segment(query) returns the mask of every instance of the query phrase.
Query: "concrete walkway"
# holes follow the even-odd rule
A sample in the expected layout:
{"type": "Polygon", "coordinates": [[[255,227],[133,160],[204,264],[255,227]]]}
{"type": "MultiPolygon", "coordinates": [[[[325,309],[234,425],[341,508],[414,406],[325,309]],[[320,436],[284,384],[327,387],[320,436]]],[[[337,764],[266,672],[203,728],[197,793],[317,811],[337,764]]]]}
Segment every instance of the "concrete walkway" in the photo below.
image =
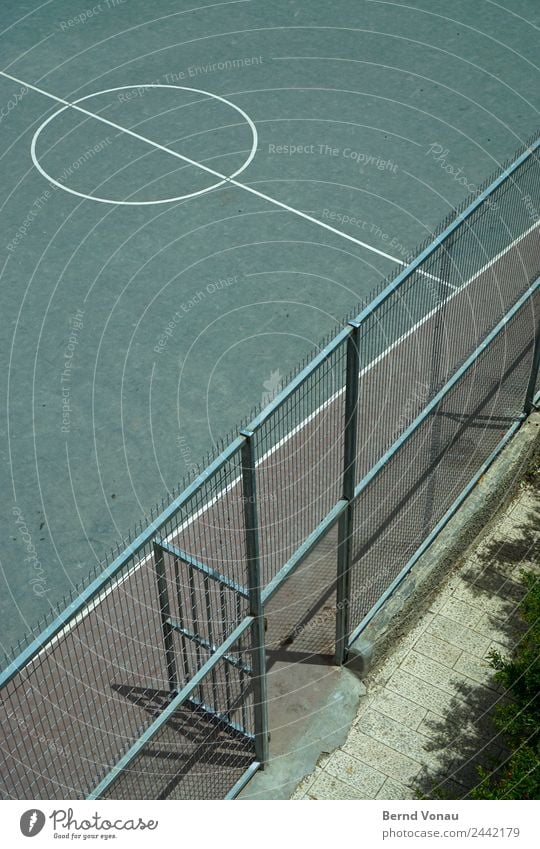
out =
{"type": "Polygon", "coordinates": [[[475,543],[433,596],[430,605],[400,641],[394,645],[387,656],[364,680],[367,690],[345,743],[331,754],[322,755],[314,771],[299,784],[292,799],[416,799],[418,792],[429,797],[463,798],[478,781],[474,763],[494,766],[506,756],[489,720],[489,711],[503,695],[495,683],[487,657],[492,648],[508,655],[523,629],[517,612],[524,593],[518,577],[523,568],[532,569],[538,558],[538,530],[540,526],[540,491],[530,483],[523,482],[508,507],[492,521],[480,543],[475,543]]]}

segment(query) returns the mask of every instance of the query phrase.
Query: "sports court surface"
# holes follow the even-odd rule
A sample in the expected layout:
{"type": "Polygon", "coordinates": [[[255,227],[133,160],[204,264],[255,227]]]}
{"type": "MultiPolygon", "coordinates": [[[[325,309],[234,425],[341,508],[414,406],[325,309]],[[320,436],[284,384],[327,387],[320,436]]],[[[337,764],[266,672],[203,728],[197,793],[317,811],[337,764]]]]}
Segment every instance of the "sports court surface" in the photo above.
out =
{"type": "Polygon", "coordinates": [[[134,0],[7,2],[1,5],[2,62],[0,79],[2,190],[2,446],[4,507],[0,514],[3,645],[11,645],[177,484],[251,408],[270,399],[285,375],[389,275],[408,262],[441,221],[482,183],[537,128],[538,69],[535,63],[540,11],[536,0],[422,2],[239,0],[195,5],[164,0],[154,5],[134,0]]]}

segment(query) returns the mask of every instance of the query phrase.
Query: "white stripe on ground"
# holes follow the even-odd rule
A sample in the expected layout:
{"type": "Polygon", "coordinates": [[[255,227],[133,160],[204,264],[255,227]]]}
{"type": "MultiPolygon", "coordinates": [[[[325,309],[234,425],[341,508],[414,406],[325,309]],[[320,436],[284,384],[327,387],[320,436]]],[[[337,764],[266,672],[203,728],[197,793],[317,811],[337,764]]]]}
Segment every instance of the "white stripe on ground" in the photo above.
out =
{"type": "MultiPolygon", "coordinates": [[[[540,228],[536,221],[528,230],[488,262],[465,283],[454,291],[447,299],[428,313],[360,371],[359,376],[362,377],[379,363],[392,351],[407,339],[429,320],[445,305],[483,274],[536,228],[540,228]]],[[[27,665],[31,664],[51,648],[74,628],[112,592],[120,586],[152,558],[154,554],[147,554],[124,575],[113,583],[60,631],[27,665]]],[[[314,419],[318,415],[336,401],[346,391],[343,386],[263,455],[256,462],[257,466],[264,462],[314,419]]],[[[210,500],[166,537],[166,541],[171,542],[181,533],[240,483],[242,476],[238,476],[210,500]]]]}

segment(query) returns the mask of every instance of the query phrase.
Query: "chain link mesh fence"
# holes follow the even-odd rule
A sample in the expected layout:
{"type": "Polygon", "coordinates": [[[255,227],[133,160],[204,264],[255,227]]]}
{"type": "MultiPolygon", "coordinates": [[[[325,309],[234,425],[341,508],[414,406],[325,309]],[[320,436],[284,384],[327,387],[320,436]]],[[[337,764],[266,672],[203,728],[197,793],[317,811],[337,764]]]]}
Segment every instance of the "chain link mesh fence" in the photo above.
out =
{"type": "Polygon", "coordinates": [[[266,663],[320,654],[345,659],[347,645],[440,522],[458,505],[461,494],[522,416],[527,397],[537,392],[540,251],[538,219],[530,211],[540,209],[539,157],[536,141],[465,209],[443,224],[439,234],[406,270],[380,287],[366,307],[293,376],[266,408],[250,418],[201,474],[150,518],[127,545],[76,589],[9,654],[1,680],[2,728],[0,791],[3,798],[221,798],[257,763],[266,759],[266,663]],[[263,603],[267,620],[265,636],[262,620],[263,603]]]}

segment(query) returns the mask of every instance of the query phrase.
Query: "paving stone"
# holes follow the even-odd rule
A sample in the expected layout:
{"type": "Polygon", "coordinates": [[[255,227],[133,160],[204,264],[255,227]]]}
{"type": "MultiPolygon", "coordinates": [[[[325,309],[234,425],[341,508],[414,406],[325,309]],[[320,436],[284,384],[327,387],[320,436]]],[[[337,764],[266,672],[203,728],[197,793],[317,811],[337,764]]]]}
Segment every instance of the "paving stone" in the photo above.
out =
{"type": "Polygon", "coordinates": [[[468,679],[466,675],[456,670],[439,663],[416,652],[411,651],[401,665],[401,669],[410,672],[428,683],[432,684],[452,696],[456,696],[464,700],[470,691],[474,689],[477,682],[472,679],[468,679]]]}
{"type": "Polygon", "coordinates": [[[436,713],[443,715],[447,712],[448,704],[448,696],[444,691],[400,668],[393,675],[387,685],[388,689],[436,713]]]}
{"type": "Polygon", "coordinates": [[[489,659],[490,654],[495,651],[502,655],[504,658],[509,659],[512,653],[508,646],[494,640],[490,642],[483,656],[485,659],[489,659]]]}
{"type": "Polygon", "coordinates": [[[489,664],[487,660],[478,658],[465,652],[463,652],[455,664],[454,669],[459,672],[491,689],[500,690],[499,685],[493,680],[494,670],[489,664]]]}
{"type": "Polygon", "coordinates": [[[493,545],[496,544],[497,537],[498,535],[493,531],[483,539],[482,539],[472,552],[469,553],[467,560],[474,560],[480,563],[489,563],[491,559],[491,553],[493,545]]]}
{"type": "MultiPolygon", "coordinates": [[[[485,714],[462,721],[454,722],[448,717],[444,718],[429,711],[417,730],[420,733],[433,740],[439,740],[445,735],[448,747],[453,747],[457,745],[476,745],[481,746],[494,737],[498,739],[489,714],[485,714]]],[[[465,705],[464,710],[468,710],[465,705]]]]}
{"type": "Polygon", "coordinates": [[[450,597],[452,597],[452,594],[450,594],[445,598],[443,599],[438,596],[430,600],[430,605],[429,609],[431,613],[437,616],[445,605],[450,597]]]}
{"type": "Polygon", "coordinates": [[[458,723],[454,723],[447,717],[428,711],[424,719],[420,724],[417,731],[433,741],[440,739],[442,735],[446,735],[449,746],[453,745],[454,741],[460,737],[463,732],[463,728],[458,723]]]}
{"type": "Polygon", "coordinates": [[[447,601],[453,597],[454,591],[454,585],[452,581],[450,581],[439,590],[436,596],[431,599],[429,606],[429,612],[436,615],[440,613],[440,612],[447,602],[447,601]]]}
{"type": "Polygon", "coordinates": [[[372,699],[370,706],[382,713],[402,723],[412,729],[416,729],[426,714],[427,709],[418,705],[411,701],[385,688],[377,694],[377,697],[372,699]]]}
{"type": "Polygon", "coordinates": [[[540,575],[540,562],[536,552],[531,554],[531,559],[525,558],[520,564],[513,567],[511,574],[514,580],[521,583],[522,577],[522,573],[525,571],[531,572],[537,575],[540,575]]]}
{"type": "Polygon", "coordinates": [[[303,793],[300,792],[298,788],[297,788],[294,793],[290,796],[290,800],[297,801],[303,800],[307,800],[308,797],[303,793]]]}
{"type": "Polygon", "coordinates": [[[523,591],[515,582],[506,580],[501,576],[498,588],[495,578],[493,578],[494,585],[492,589],[486,589],[478,583],[463,583],[455,592],[454,597],[470,605],[503,619],[512,613],[523,597],[523,591]]]}
{"type": "Polygon", "coordinates": [[[430,633],[424,633],[416,642],[414,646],[415,651],[428,657],[442,664],[452,668],[461,654],[462,650],[454,646],[447,641],[439,638],[430,633]]]}
{"type": "Polygon", "coordinates": [[[376,699],[378,692],[384,687],[370,683],[369,691],[367,691],[365,696],[360,701],[355,719],[352,724],[351,728],[360,723],[361,723],[362,717],[365,712],[371,705],[374,699],[376,699]]]}
{"type": "MultiPolygon", "coordinates": [[[[402,669],[409,672],[414,668],[418,676],[422,675],[425,683],[431,684],[434,689],[442,691],[442,697],[437,698],[436,693],[430,693],[432,704],[428,705],[433,712],[447,716],[449,711],[464,710],[467,715],[476,716],[488,709],[501,697],[498,690],[488,687],[457,670],[451,670],[435,662],[411,652],[406,664],[404,663],[402,669]]],[[[416,695],[415,700],[420,701],[420,695],[416,695]]]]}
{"type": "Polygon", "coordinates": [[[468,791],[479,785],[481,779],[478,772],[478,766],[482,765],[491,772],[501,761],[500,756],[501,748],[495,749],[492,748],[489,753],[481,750],[465,759],[466,760],[457,759],[447,773],[449,779],[465,786],[468,791]]]}
{"type": "Polygon", "coordinates": [[[356,800],[370,798],[352,786],[341,781],[335,777],[323,771],[321,771],[314,783],[311,786],[306,796],[311,799],[320,800],[356,800]]]}
{"type": "Polygon", "coordinates": [[[396,750],[401,754],[422,763],[429,759],[426,739],[421,735],[375,710],[371,710],[364,715],[363,730],[366,734],[396,750]]]}
{"type": "Polygon", "coordinates": [[[475,631],[464,626],[456,627],[456,622],[441,615],[437,615],[433,620],[428,627],[427,632],[461,649],[478,656],[483,657],[489,646],[489,637],[486,637],[475,631]]]}
{"type": "Polygon", "coordinates": [[[375,798],[382,800],[398,800],[413,799],[417,798],[416,794],[413,789],[406,786],[391,778],[387,778],[384,784],[375,798]]]}
{"type": "Polygon", "coordinates": [[[459,581],[456,588],[460,588],[464,584],[469,586],[474,590],[477,586],[484,589],[498,588],[502,586],[510,577],[508,568],[489,557],[481,557],[476,553],[467,559],[459,573],[459,581]]]}
{"type": "Polygon", "coordinates": [[[451,597],[442,608],[440,612],[442,615],[454,621],[460,625],[464,625],[472,629],[481,619],[483,615],[482,610],[471,605],[459,599],[451,597]]]}
{"type": "Polygon", "coordinates": [[[428,798],[459,800],[465,798],[468,788],[447,776],[427,771],[425,775],[419,780],[417,789],[428,798]]]}
{"type": "Polygon", "coordinates": [[[415,791],[421,788],[431,796],[437,796],[440,792],[443,797],[462,798],[470,785],[463,775],[458,771],[467,760],[467,756],[451,751],[444,745],[440,748],[432,750],[430,760],[426,762],[424,771],[414,787],[415,791]]]}
{"type": "Polygon", "coordinates": [[[505,516],[501,521],[498,530],[496,541],[500,541],[503,544],[509,540],[518,544],[522,542],[524,537],[524,526],[528,528],[538,517],[537,510],[532,509],[528,511],[517,511],[509,516],[505,516]]]}
{"type": "Polygon", "coordinates": [[[318,765],[313,772],[305,777],[298,785],[294,794],[289,798],[296,799],[305,798],[310,788],[318,776],[322,771],[318,765]]]}
{"type": "Polygon", "coordinates": [[[452,595],[452,599],[456,599],[474,607],[482,607],[482,602],[478,599],[475,587],[475,570],[473,564],[468,560],[463,574],[469,577],[459,576],[454,583],[454,590],[452,595]]]}
{"type": "Polygon", "coordinates": [[[474,627],[474,630],[479,632],[483,636],[487,637],[491,640],[494,640],[511,650],[515,644],[517,636],[510,624],[505,621],[484,613],[474,627]]]}
{"type": "Polygon", "coordinates": [[[434,614],[429,613],[424,615],[416,625],[404,638],[400,639],[389,656],[385,660],[377,671],[374,672],[372,679],[372,684],[376,686],[384,686],[391,676],[401,663],[413,646],[416,641],[424,632],[433,618],[434,614]]]}
{"type": "Polygon", "coordinates": [[[343,750],[386,775],[392,777],[404,784],[412,782],[421,769],[421,763],[401,754],[392,748],[357,729],[356,729],[350,733],[343,750]]]}
{"type": "Polygon", "coordinates": [[[424,633],[434,617],[435,614],[428,612],[417,621],[415,625],[401,640],[399,648],[401,655],[412,648],[419,637],[424,633]]]}
{"type": "Polygon", "coordinates": [[[386,779],[386,775],[354,757],[342,750],[337,750],[327,762],[324,771],[332,775],[361,793],[363,798],[374,798],[386,779]]]}

